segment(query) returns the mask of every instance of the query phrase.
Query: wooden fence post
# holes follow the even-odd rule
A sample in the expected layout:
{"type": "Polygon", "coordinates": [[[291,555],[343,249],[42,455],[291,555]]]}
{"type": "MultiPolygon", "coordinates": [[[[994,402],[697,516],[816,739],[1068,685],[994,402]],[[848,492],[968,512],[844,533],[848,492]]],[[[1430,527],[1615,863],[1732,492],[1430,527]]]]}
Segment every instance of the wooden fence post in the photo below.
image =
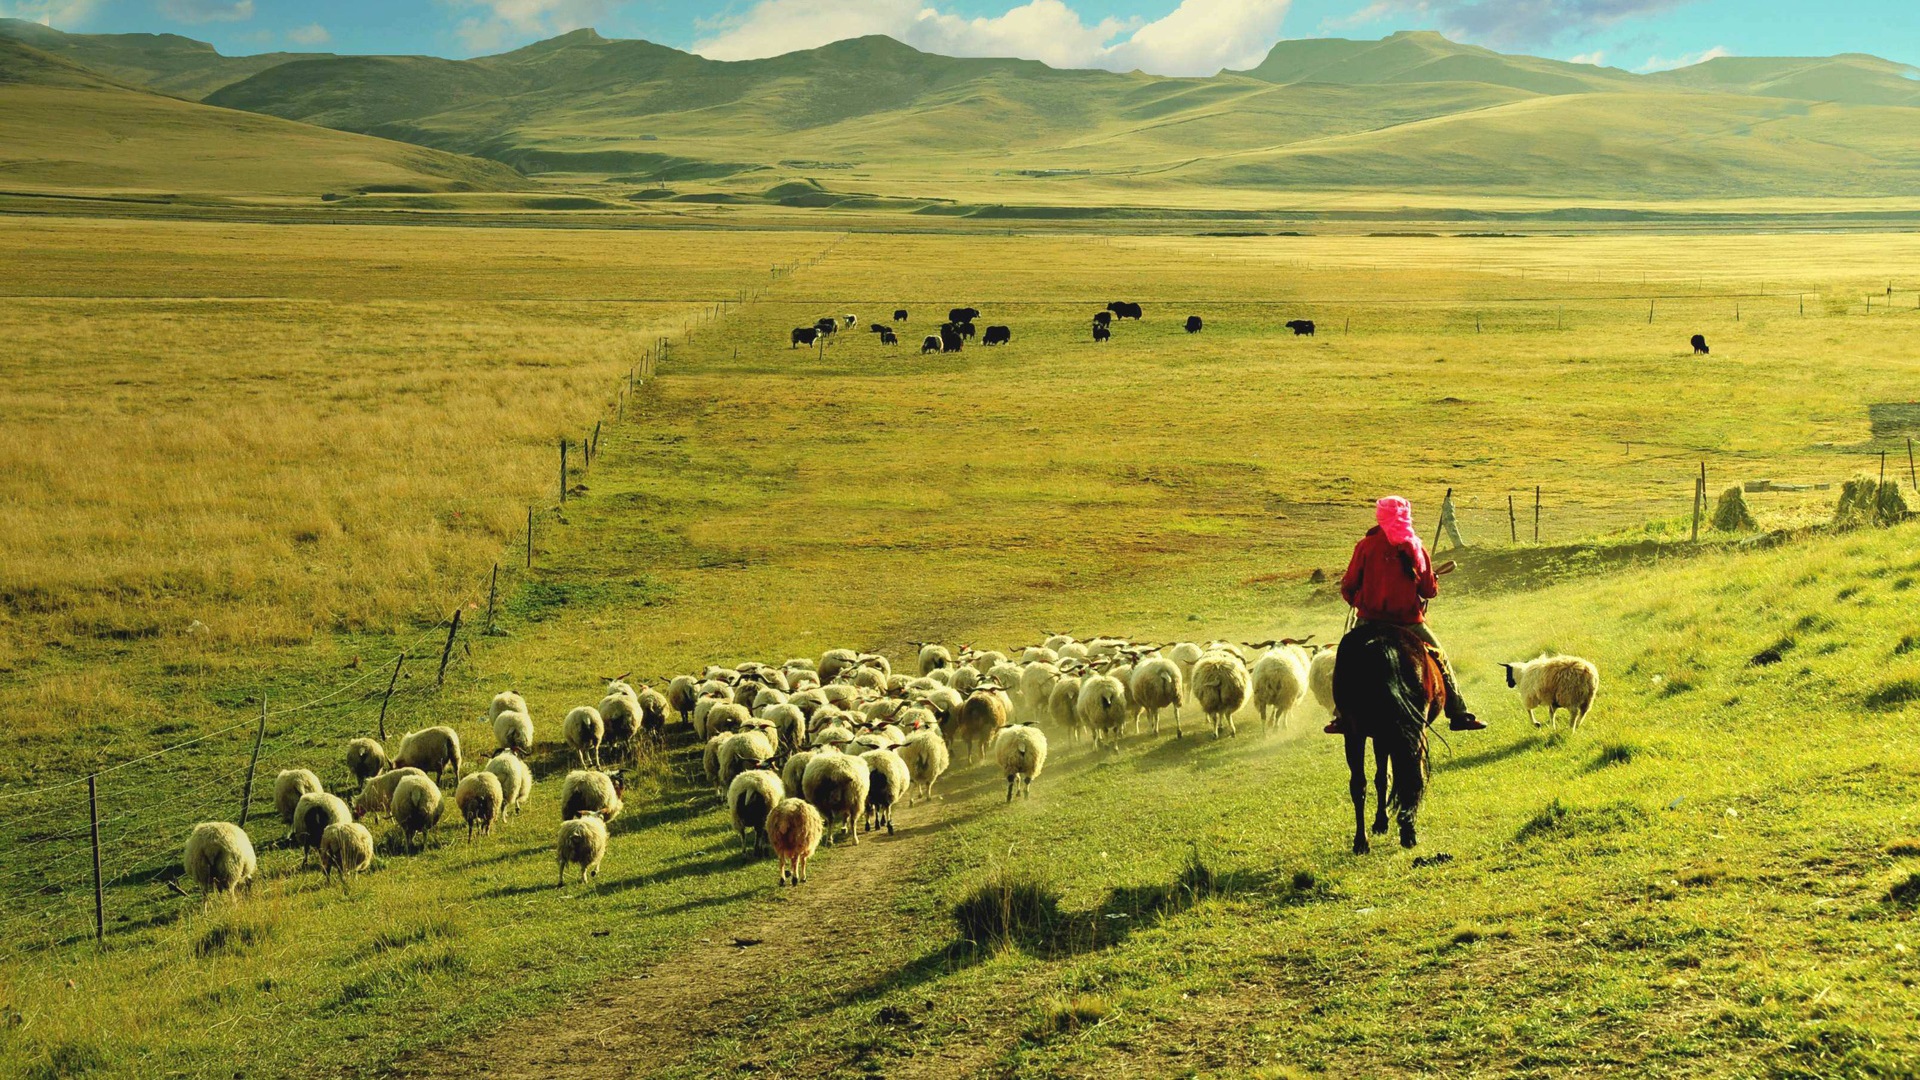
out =
{"type": "Polygon", "coordinates": [[[1540,486],[1536,486],[1536,495],[1534,505],[1534,542],[1539,544],[1539,532],[1541,512],[1541,490],[1540,486]]]}
{"type": "Polygon", "coordinates": [[[387,738],[385,724],[389,704],[397,685],[397,680],[407,656],[404,651],[397,657],[395,668],[390,679],[390,683],[383,697],[379,718],[378,735],[383,745],[387,738]]]}
{"type": "Polygon", "coordinates": [[[568,454],[568,441],[563,437],[559,441],[560,459],[559,501],[563,506],[566,500],[568,468],[567,464],[568,454]]]}
{"type": "Polygon", "coordinates": [[[1702,461],[1700,474],[1694,478],[1694,497],[1693,504],[1691,541],[1697,544],[1702,511],[1702,505],[1705,495],[1705,465],[1702,461]]]}
{"type": "Polygon", "coordinates": [[[491,634],[493,627],[493,622],[497,593],[498,562],[493,565],[490,577],[489,595],[486,618],[483,630],[483,634],[491,634]]]}
{"type": "Polygon", "coordinates": [[[528,510],[526,540],[526,568],[530,570],[533,566],[533,542],[534,508],[530,505],[528,510]]]}
{"type": "Polygon", "coordinates": [[[1517,546],[1517,519],[1513,497],[1510,493],[1508,497],[1510,524],[1510,542],[1517,546]]]}
{"type": "Polygon", "coordinates": [[[249,815],[251,792],[258,759],[264,735],[264,729],[267,718],[267,694],[262,692],[261,711],[255,741],[243,786],[243,794],[238,823],[239,827],[244,830],[249,815]]]}
{"type": "Polygon", "coordinates": [[[1650,299],[1649,306],[1649,311],[1647,321],[1650,326],[1654,321],[1655,302],[1650,299]]]}
{"type": "Polygon", "coordinates": [[[1920,492],[1920,473],[1916,473],[1913,439],[1909,436],[1907,443],[1910,471],[1910,481],[1916,490],[1920,492]]]}
{"type": "Polygon", "coordinates": [[[601,433],[602,425],[600,421],[596,421],[592,439],[592,444],[593,452],[597,454],[597,446],[601,433]]]}
{"type": "Polygon", "coordinates": [[[436,679],[436,688],[443,686],[445,673],[450,657],[452,648],[460,626],[462,613],[461,609],[456,608],[447,640],[445,644],[436,679]]]}
{"type": "Polygon", "coordinates": [[[96,942],[104,942],[104,913],[102,869],[97,801],[97,774],[88,774],[88,801],[89,805],[95,916],[96,942]]]}

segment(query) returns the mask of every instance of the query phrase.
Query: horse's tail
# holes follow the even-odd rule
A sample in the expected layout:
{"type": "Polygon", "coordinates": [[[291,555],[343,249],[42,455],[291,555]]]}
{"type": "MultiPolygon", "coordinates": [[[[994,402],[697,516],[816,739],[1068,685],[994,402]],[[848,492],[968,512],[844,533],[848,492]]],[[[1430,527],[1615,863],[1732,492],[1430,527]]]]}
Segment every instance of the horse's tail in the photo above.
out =
{"type": "Polygon", "coordinates": [[[1392,786],[1388,799],[1400,812],[1417,812],[1423,800],[1428,777],[1428,726],[1435,692],[1444,693],[1437,668],[1429,670],[1435,663],[1422,644],[1414,640],[1411,651],[1402,643],[1385,641],[1389,670],[1395,670],[1398,677],[1385,680],[1384,703],[1388,705],[1376,730],[1376,744],[1385,749],[1391,763],[1392,786]]]}

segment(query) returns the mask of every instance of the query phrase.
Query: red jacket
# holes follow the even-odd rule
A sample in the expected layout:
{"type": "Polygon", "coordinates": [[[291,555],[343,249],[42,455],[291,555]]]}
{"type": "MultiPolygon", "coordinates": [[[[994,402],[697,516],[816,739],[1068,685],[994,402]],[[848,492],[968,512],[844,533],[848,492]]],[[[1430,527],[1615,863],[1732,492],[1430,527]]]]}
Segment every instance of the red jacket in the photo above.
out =
{"type": "Polygon", "coordinates": [[[1357,545],[1341,583],[1342,596],[1356,609],[1361,620],[1409,625],[1424,622],[1424,600],[1437,596],[1437,580],[1424,547],[1411,550],[1392,544],[1378,527],[1373,527],[1357,545]]]}

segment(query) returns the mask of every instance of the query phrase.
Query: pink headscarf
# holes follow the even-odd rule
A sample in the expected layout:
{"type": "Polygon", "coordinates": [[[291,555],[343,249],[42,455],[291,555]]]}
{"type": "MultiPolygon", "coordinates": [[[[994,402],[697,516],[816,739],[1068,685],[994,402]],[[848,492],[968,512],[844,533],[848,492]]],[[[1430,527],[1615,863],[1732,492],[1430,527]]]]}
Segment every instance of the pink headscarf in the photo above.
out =
{"type": "Polygon", "coordinates": [[[1376,521],[1387,539],[1396,545],[1409,547],[1416,551],[1420,550],[1421,544],[1414,530],[1410,503],[1404,497],[1391,496],[1378,499],[1376,506],[1376,521]]]}

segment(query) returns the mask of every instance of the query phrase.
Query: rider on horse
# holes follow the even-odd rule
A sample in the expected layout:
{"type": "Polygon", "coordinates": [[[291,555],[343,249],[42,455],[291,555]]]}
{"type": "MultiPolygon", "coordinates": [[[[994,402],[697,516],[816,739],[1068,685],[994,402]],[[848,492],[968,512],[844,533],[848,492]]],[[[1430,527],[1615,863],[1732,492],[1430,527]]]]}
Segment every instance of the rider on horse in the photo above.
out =
{"type": "MultiPolygon", "coordinates": [[[[1426,602],[1438,594],[1438,579],[1427,553],[1413,530],[1411,506],[1405,498],[1391,496],[1377,500],[1375,525],[1357,545],[1341,584],[1342,595],[1356,610],[1360,624],[1386,624],[1401,627],[1432,646],[1440,660],[1446,683],[1445,711],[1453,731],[1483,730],[1486,726],[1466,708],[1438,642],[1425,624],[1426,602]]],[[[1347,734],[1338,715],[1324,730],[1331,734],[1347,734]]]]}

